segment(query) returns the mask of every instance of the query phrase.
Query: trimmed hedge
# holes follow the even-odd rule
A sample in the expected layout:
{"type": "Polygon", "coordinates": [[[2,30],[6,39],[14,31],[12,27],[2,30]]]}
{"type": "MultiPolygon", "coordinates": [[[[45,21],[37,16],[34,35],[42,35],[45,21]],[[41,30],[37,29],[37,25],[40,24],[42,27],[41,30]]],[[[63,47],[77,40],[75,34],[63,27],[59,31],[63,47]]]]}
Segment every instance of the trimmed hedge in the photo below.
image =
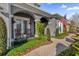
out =
{"type": "Polygon", "coordinates": [[[0,55],[4,54],[6,51],[7,39],[7,32],[5,23],[1,17],[0,18],[0,55]]]}

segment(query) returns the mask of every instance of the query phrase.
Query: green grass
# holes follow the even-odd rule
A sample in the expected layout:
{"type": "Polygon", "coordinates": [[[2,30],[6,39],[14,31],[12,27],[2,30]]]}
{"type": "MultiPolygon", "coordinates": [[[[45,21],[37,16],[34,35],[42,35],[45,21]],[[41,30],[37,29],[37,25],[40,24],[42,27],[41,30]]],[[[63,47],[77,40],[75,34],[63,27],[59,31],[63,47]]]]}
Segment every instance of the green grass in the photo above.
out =
{"type": "Polygon", "coordinates": [[[41,37],[43,38],[38,39],[40,38],[32,38],[28,39],[28,42],[27,42],[22,45],[15,48],[14,48],[7,53],[6,55],[9,56],[15,56],[20,55],[18,54],[25,52],[23,51],[28,51],[26,50],[32,48],[38,44],[41,44],[45,42],[46,41],[47,41],[46,37],[41,37]]]}
{"type": "Polygon", "coordinates": [[[64,39],[64,37],[68,36],[68,33],[60,33],[62,34],[58,34],[53,38],[60,39],[64,39]]]}

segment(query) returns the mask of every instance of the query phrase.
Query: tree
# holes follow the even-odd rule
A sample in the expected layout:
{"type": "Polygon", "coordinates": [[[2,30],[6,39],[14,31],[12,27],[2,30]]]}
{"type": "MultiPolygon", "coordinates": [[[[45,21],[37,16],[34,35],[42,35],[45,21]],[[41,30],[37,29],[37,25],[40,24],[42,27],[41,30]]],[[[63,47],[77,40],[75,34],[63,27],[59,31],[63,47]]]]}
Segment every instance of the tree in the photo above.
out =
{"type": "Polygon", "coordinates": [[[71,21],[69,29],[69,32],[76,32],[76,26],[74,21],[72,19],[71,21]]]}
{"type": "Polygon", "coordinates": [[[76,14],[72,15],[71,19],[72,19],[71,23],[72,23],[74,30],[75,31],[79,32],[79,14],[78,13],[74,13],[76,14]]]}
{"type": "Polygon", "coordinates": [[[60,18],[61,20],[62,16],[58,14],[53,14],[52,17],[59,20],[60,18]]]}

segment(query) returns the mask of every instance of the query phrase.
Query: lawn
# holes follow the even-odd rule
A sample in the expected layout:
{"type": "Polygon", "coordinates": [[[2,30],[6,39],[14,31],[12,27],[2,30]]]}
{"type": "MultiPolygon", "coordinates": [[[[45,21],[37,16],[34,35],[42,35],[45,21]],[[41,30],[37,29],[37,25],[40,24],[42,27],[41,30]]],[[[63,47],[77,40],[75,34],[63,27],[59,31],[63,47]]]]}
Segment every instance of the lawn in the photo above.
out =
{"type": "Polygon", "coordinates": [[[25,52],[29,50],[27,49],[30,49],[36,46],[43,44],[44,44],[47,40],[48,42],[47,37],[43,37],[41,38],[29,38],[28,41],[29,42],[27,42],[22,45],[15,48],[14,48],[7,53],[6,55],[9,56],[16,56],[20,55],[25,52]]]}

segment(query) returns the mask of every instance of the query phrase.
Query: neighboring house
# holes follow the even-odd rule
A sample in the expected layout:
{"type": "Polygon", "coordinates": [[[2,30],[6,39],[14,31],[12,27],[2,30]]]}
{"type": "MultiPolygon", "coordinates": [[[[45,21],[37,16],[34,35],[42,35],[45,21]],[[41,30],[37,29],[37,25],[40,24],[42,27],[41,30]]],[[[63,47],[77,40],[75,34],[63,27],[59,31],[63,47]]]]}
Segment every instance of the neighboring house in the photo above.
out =
{"type": "Polygon", "coordinates": [[[53,19],[50,19],[47,26],[50,30],[50,32],[51,36],[55,36],[56,32],[57,20],[55,18],[51,18],[53,19]]]}
{"type": "Polygon", "coordinates": [[[48,26],[50,29],[51,36],[55,36],[55,35],[58,31],[59,35],[61,33],[63,33],[69,30],[68,22],[66,18],[66,16],[62,17],[57,14],[53,16],[51,17],[53,17],[49,22],[48,26]]]}
{"type": "Polygon", "coordinates": [[[59,24],[60,28],[59,33],[62,33],[67,32],[67,20],[63,17],[59,20],[59,24]]]}
{"type": "Polygon", "coordinates": [[[46,20],[51,20],[50,17],[51,19],[52,15],[46,12],[39,9],[40,5],[35,3],[27,3],[29,4],[21,3],[0,3],[0,18],[1,16],[4,20],[7,28],[7,48],[10,48],[12,46],[12,42],[14,42],[18,40],[16,39],[21,40],[26,39],[28,37],[34,37],[36,35],[35,24],[38,20],[39,22],[41,18],[42,21],[43,19],[46,20]]]}
{"type": "Polygon", "coordinates": [[[63,33],[63,23],[59,20],[57,20],[56,32],[57,31],[59,33],[63,33]]]}

